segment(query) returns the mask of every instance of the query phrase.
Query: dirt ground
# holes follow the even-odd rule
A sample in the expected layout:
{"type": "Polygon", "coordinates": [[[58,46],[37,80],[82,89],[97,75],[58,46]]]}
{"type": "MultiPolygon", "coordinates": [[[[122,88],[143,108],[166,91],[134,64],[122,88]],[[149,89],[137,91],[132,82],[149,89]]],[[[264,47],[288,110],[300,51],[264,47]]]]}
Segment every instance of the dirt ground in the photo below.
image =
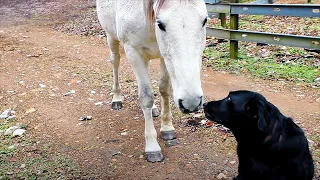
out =
{"type": "MultiPolygon", "coordinates": [[[[121,111],[110,110],[112,75],[111,65],[107,61],[109,51],[103,38],[97,35],[91,36],[70,35],[55,29],[56,26],[66,23],[68,19],[87,11],[92,5],[91,1],[78,0],[38,1],[5,0],[0,3],[0,111],[11,107],[17,111],[17,121],[28,125],[26,136],[38,139],[43,143],[51,143],[52,150],[68,155],[82,166],[82,171],[97,179],[215,179],[221,172],[230,179],[237,174],[237,156],[235,151],[236,143],[231,134],[214,128],[194,127],[186,126],[186,121],[190,119],[193,115],[183,115],[174,107],[174,124],[180,144],[173,147],[165,147],[165,142],[159,139],[164,154],[166,158],[162,163],[148,163],[142,157],[144,149],[144,121],[137,97],[137,88],[131,68],[123,52],[121,59],[121,82],[123,95],[125,96],[124,107],[121,111]],[[91,121],[80,122],[79,117],[88,115],[94,117],[91,121]],[[64,96],[69,90],[76,90],[75,94],[64,96]],[[31,108],[35,109],[35,113],[24,113],[31,108]],[[127,135],[120,134],[127,131],[127,135]]],[[[203,68],[202,75],[202,83],[207,101],[224,97],[232,90],[246,89],[261,92],[286,115],[294,118],[304,130],[308,137],[315,137],[320,138],[320,104],[316,101],[319,97],[319,90],[301,86],[288,82],[259,80],[240,75],[232,75],[225,72],[213,71],[209,68],[203,68]]],[[[151,74],[154,80],[155,90],[159,79],[158,67],[159,62],[153,59],[151,67],[151,74]]],[[[319,149],[319,141],[312,144],[312,151],[319,149]]],[[[154,118],[157,131],[160,127],[159,118],[154,118]]],[[[319,156],[315,160],[317,170],[319,166],[319,156]]],[[[72,179],[81,179],[84,177],[68,177],[72,179]]],[[[158,95],[156,103],[160,105],[158,95]]]]}

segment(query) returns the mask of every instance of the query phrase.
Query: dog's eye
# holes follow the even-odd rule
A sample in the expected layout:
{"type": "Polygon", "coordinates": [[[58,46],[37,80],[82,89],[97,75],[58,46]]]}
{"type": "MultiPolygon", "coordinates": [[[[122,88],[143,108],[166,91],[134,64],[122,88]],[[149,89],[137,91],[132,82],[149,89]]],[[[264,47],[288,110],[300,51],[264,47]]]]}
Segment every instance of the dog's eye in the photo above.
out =
{"type": "Polygon", "coordinates": [[[226,99],[226,106],[230,109],[228,110],[233,111],[234,105],[230,96],[229,95],[226,99]]]}

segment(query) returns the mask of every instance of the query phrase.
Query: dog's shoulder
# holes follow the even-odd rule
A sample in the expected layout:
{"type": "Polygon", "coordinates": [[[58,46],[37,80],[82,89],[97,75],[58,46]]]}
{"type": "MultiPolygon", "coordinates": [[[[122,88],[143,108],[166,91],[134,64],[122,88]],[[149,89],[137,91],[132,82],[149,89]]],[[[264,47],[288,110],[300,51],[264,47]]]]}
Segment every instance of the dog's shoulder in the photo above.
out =
{"type": "Polygon", "coordinates": [[[288,136],[300,136],[298,135],[304,136],[304,133],[302,129],[296,124],[292,118],[284,116],[285,115],[281,115],[283,116],[283,121],[284,129],[286,132],[288,136]]]}
{"type": "Polygon", "coordinates": [[[280,151],[285,153],[287,155],[295,155],[309,151],[308,148],[308,142],[303,130],[294,122],[292,118],[284,116],[283,117],[283,122],[282,133],[277,143],[275,143],[280,151]]]}

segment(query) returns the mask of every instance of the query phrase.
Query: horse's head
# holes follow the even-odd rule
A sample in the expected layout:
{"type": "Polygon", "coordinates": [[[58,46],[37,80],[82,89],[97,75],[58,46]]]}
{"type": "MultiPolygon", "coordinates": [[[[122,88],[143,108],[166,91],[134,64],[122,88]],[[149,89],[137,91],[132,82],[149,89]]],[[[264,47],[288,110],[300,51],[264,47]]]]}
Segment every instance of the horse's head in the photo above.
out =
{"type": "Polygon", "coordinates": [[[207,19],[207,12],[205,4],[203,0],[154,0],[154,4],[153,9],[155,13],[155,32],[161,54],[164,59],[166,67],[168,71],[172,85],[175,104],[180,108],[180,110],[186,113],[197,111],[202,106],[203,96],[203,92],[201,86],[200,74],[201,68],[201,58],[205,45],[206,30],[205,26],[207,19]]]}

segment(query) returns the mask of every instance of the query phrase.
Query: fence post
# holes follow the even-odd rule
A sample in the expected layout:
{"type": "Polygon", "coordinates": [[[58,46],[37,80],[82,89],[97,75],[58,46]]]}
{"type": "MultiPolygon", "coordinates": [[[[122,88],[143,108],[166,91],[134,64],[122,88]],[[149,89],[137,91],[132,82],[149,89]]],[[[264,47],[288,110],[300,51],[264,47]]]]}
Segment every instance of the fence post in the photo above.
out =
{"type": "Polygon", "coordinates": [[[226,28],[226,14],[225,13],[221,13],[220,12],[219,17],[221,21],[221,27],[226,28]]]}
{"type": "MultiPolygon", "coordinates": [[[[230,56],[233,60],[234,59],[238,58],[238,41],[234,40],[230,40],[230,56]]],[[[237,14],[230,14],[230,29],[232,29],[237,30],[239,25],[239,15],[237,14]]],[[[238,0],[232,0],[229,2],[233,3],[237,3],[240,1],[238,0]]]]}

